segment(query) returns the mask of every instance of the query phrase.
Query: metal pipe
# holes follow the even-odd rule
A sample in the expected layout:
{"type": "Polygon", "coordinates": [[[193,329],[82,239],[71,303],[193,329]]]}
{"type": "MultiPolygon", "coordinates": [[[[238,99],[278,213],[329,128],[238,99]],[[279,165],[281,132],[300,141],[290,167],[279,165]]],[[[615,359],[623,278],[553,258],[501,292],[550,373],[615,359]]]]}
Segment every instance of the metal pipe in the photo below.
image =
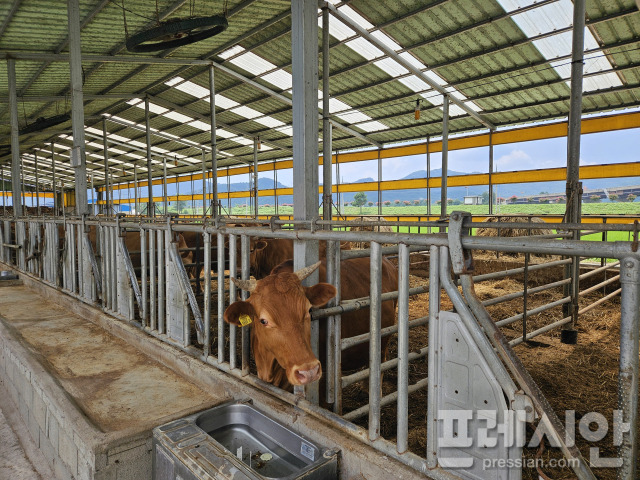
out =
{"type": "MultiPolygon", "coordinates": [[[[231,278],[236,278],[237,266],[237,237],[234,233],[229,236],[229,245],[228,249],[229,255],[229,274],[230,278],[229,287],[229,303],[230,305],[236,301],[236,286],[231,280],[231,278]]],[[[237,345],[237,326],[230,324],[229,337],[230,350],[229,355],[229,359],[230,369],[234,371],[237,367],[237,355],[236,351],[237,345]]]]}
{"type": "Polygon", "coordinates": [[[218,196],[217,173],[218,168],[217,163],[217,144],[216,133],[217,125],[216,121],[215,96],[215,74],[213,64],[209,68],[209,81],[210,93],[209,91],[211,126],[211,151],[212,191],[212,200],[213,210],[211,215],[215,218],[221,214],[218,196]]]}
{"type": "Polygon", "coordinates": [[[135,215],[139,215],[138,208],[138,184],[137,171],[136,164],[134,161],[133,165],[134,171],[134,201],[135,209],[134,207],[135,215]]]}
{"type": "Polygon", "coordinates": [[[258,218],[259,207],[258,196],[258,152],[259,138],[254,136],[253,165],[253,187],[252,192],[254,200],[254,218],[258,218]]]}
{"type": "MultiPolygon", "coordinates": [[[[350,385],[366,379],[369,377],[369,368],[362,370],[360,370],[353,374],[342,377],[342,389],[350,385]]],[[[423,358],[428,355],[428,348],[425,347],[416,351],[409,352],[408,357],[409,362],[423,358]]],[[[381,373],[398,367],[399,358],[395,358],[381,363],[381,373]]],[[[408,410],[404,410],[404,415],[406,416],[408,410]]]]}
{"type": "Polygon", "coordinates": [[[166,246],[168,246],[169,235],[167,235],[166,231],[158,230],[157,233],[157,276],[158,280],[157,289],[158,304],[157,302],[158,326],[159,333],[167,333],[167,328],[165,310],[166,282],[165,283],[166,271],[166,263],[165,258],[166,246]]]}
{"type": "Polygon", "coordinates": [[[378,149],[377,163],[378,171],[378,179],[377,183],[378,197],[378,215],[381,216],[382,214],[382,207],[383,203],[382,198],[381,184],[382,178],[382,168],[381,149],[378,149]]]}
{"type": "Polygon", "coordinates": [[[18,116],[16,76],[15,67],[15,60],[10,57],[7,61],[7,70],[9,89],[10,128],[11,142],[11,165],[12,203],[13,213],[14,217],[19,217],[23,215],[22,206],[22,200],[20,184],[20,163],[19,140],[19,123],[18,116]]]}
{"type": "MultiPolygon", "coordinates": [[[[327,353],[326,365],[324,369],[325,374],[326,392],[326,402],[332,405],[335,401],[336,384],[335,351],[333,347],[336,343],[335,317],[329,316],[326,322],[326,355],[327,353]]],[[[337,242],[327,242],[326,247],[326,282],[335,286],[335,259],[337,251],[339,248],[337,242]]],[[[327,303],[330,307],[335,305],[335,296],[327,303]]]]}
{"type": "MultiPolygon", "coordinates": [[[[341,345],[341,349],[345,350],[351,347],[368,342],[369,340],[369,333],[359,335],[343,339],[341,345]]],[[[408,327],[410,329],[424,325],[428,323],[430,317],[426,316],[410,321],[408,327]]],[[[398,325],[392,325],[394,326],[387,327],[380,330],[381,337],[384,337],[392,335],[398,332],[398,325]]],[[[384,295],[381,298],[381,302],[385,302],[384,295]]]]}
{"type": "Polygon", "coordinates": [[[441,292],[438,272],[440,264],[439,251],[438,246],[431,246],[430,251],[429,278],[429,310],[428,351],[428,367],[427,378],[428,384],[427,407],[427,446],[426,453],[427,465],[431,470],[437,466],[437,459],[435,450],[436,440],[436,427],[435,422],[438,417],[436,410],[437,404],[437,389],[439,386],[439,380],[437,377],[440,372],[436,367],[437,359],[438,344],[437,335],[439,325],[438,316],[440,309],[441,292]]]}
{"type": "Polygon", "coordinates": [[[409,378],[408,374],[409,356],[409,259],[410,259],[408,245],[404,244],[399,244],[398,272],[399,274],[398,281],[398,371],[397,390],[398,394],[397,413],[397,451],[401,454],[405,452],[408,448],[408,392],[409,378]]]}
{"type": "MultiPolygon", "coordinates": [[[[150,321],[149,323],[151,330],[156,330],[158,327],[156,312],[157,312],[156,279],[156,238],[157,234],[156,231],[151,230],[149,233],[149,247],[150,269],[150,275],[149,273],[150,281],[149,291],[150,299],[150,321]]],[[[158,283],[159,288],[162,288],[163,283],[158,283]]],[[[163,268],[158,262],[158,269],[163,268]]],[[[159,253],[158,258],[159,260],[159,253]]]]}
{"type": "MultiPolygon", "coordinates": [[[[571,301],[571,297],[565,297],[561,299],[541,306],[531,310],[528,313],[529,317],[543,312],[561,305],[569,303],[571,301]]],[[[496,327],[501,327],[515,322],[524,319],[524,312],[505,319],[495,322],[496,327]]]]}
{"type": "MultiPolygon", "coordinates": [[[[207,232],[203,233],[204,241],[204,283],[204,303],[203,307],[204,313],[204,336],[203,357],[206,358],[210,354],[211,338],[211,234],[207,232]]],[[[195,280],[199,282],[198,278],[195,280]]],[[[203,204],[204,207],[207,204],[203,204]]]]}
{"type": "MultiPolygon", "coordinates": [[[[342,390],[340,387],[340,383],[342,375],[342,352],[341,345],[342,341],[341,326],[342,322],[340,313],[334,316],[334,334],[335,342],[327,348],[333,348],[334,366],[333,379],[334,377],[335,401],[333,409],[337,414],[342,414],[342,390]]],[[[338,247],[339,242],[334,250],[333,284],[336,288],[337,293],[333,300],[336,305],[340,303],[342,294],[341,291],[341,258],[340,251],[338,247]]]]}
{"type": "MultiPolygon", "coordinates": [[[[347,420],[352,421],[367,414],[371,415],[371,409],[370,405],[365,405],[342,416],[347,420]]],[[[381,398],[379,407],[383,407],[389,405],[397,401],[398,397],[398,392],[394,392],[381,398]]],[[[408,386],[408,395],[428,386],[428,379],[423,379],[413,384],[408,386]]]]}
{"type": "MultiPolygon", "coordinates": [[[[250,276],[250,237],[246,235],[241,235],[241,262],[242,280],[248,280],[250,276]]],[[[242,356],[242,371],[243,375],[249,375],[250,357],[250,328],[242,328],[241,342],[242,356]]],[[[242,300],[247,300],[249,295],[249,291],[242,290],[241,296],[242,300]]]]}
{"type": "Polygon", "coordinates": [[[167,185],[167,161],[166,157],[163,157],[163,190],[164,212],[164,216],[167,216],[168,212],[167,185]]]}
{"type": "Polygon", "coordinates": [[[37,215],[41,214],[39,199],[39,182],[38,161],[38,157],[37,152],[38,151],[34,152],[35,166],[35,181],[36,201],[37,215]]]}
{"type": "Polygon", "coordinates": [[[218,339],[217,358],[218,364],[224,363],[225,358],[225,325],[223,313],[225,309],[225,259],[224,236],[222,233],[217,233],[217,286],[218,290],[217,317],[217,341],[218,339]]]}
{"type": "Polygon", "coordinates": [[[203,207],[202,213],[203,219],[206,218],[207,202],[207,196],[206,173],[206,169],[205,152],[206,151],[202,150],[202,197],[203,207]]]}
{"type": "Polygon", "coordinates": [[[330,75],[330,64],[329,59],[330,55],[329,44],[330,40],[329,27],[330,18],[328,7],[322,6],[322,56],[323,60],[322,69],[322,90],[323,94],[322,105],[322,128],[323,150],[323,220],[331,221],[332,215],[332,125],[329,118],[329,113],[330,87],[329,83],[330,75]]]}
{"type": "Polygon", "coordinates": [[[370,315],[369,371],[370,369],[369,386],[369,401],[370,405],[369,418],[369,440],[373,441],[380,436],[380,415],[381,407],[380,403],[381,393],[381,373],[380,369],[381,339],[380,333],[381,325],[381,267],[382,257],[380,249],[380,244],[376,242],[371,242],[370,279],[371,302],[370,315]]]}
{"type": "MultiPolygon", "coordinates": [[[[146,231],[142,228],[140,228],[140,246],[141,268],[141,290],[142,298],[141,321],[143,327],[146,327],[148,323],[148,316],[147,304],[148,296],[147,289],[148,291],[147,276],[147,263],[146,240],[146,231]]],[[[149,234],[154,235],[153,231],[149,234]]]]}
{"type": "Polygon", "coordinates": [[[620,279],[620,275],[616,275],[616,276],[610,278],[591,287],[580,292],[578,296],[583,296],[588,294],[599,289],[616,281],[620,279]]]}
{"type": "Polygon", "coordinates": [[[153,199],[152,165],[151,154],[151,137],[150,122],[149,99],[147,95],[145,98],[145,117],[146,139],[146,152],[147,168],[148,190],[148,196],[147,217],[155,217],[155,211],[153,199]]]}
{"type": "MultiPolygon", "coordinates": [[[[430,155],[431,157],[430,146],[430,138],[427,134],[426,141],[426,177],[427,187],[426,191],[427,197],[427,214],[430,218],[431,214],[431,190],[430,186],[431,170],[431,160],[430,155]]],[[[431,231],[431,227],[428,227],[427,231],[430,235],[431,231]]]]}
{"type": "Polygon", "coordinates": [[[621,299],[620,348],[619,382],[618,387],[618,409],[622,411],[620,420],[625,428],[620,438],[614,439],[614,443],[619,443],[619,456],[622,460],[622,465],[618,474],[618,480],[634,480],[638,462],[638,442],[637,438],[638,426],[639,351],[640,299],[640,261],[637,256],[624,258],[621,264],[621,286],[622,290],[621,299]]]}

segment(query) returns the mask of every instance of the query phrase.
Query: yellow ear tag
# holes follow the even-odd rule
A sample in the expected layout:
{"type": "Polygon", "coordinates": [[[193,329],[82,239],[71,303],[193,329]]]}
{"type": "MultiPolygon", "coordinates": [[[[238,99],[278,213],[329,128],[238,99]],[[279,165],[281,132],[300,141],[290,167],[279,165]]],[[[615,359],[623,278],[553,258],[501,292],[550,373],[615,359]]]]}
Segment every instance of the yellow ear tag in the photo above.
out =
{"type": "Polygon", "coordinates": [[[252,323],[252,321],[251,317],[245,314],[241,314],[239,318],[239,321],[242,327],[243,327],[252,323]]]}

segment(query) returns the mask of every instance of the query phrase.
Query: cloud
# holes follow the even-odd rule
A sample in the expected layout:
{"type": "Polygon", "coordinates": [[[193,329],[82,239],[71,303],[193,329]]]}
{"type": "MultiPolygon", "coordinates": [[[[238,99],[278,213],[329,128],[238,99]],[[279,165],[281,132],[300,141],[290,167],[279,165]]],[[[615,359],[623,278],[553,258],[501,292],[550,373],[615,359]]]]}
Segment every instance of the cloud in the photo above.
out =
{"type": "Polygon", "coordinates": [[[533,165],[534,163],[532,157],[524,151],[519,149],[515,149],[497,159],[496,166],[498,171],[511,170],[520,170],[532,168],[537,168],[533,165]]]}

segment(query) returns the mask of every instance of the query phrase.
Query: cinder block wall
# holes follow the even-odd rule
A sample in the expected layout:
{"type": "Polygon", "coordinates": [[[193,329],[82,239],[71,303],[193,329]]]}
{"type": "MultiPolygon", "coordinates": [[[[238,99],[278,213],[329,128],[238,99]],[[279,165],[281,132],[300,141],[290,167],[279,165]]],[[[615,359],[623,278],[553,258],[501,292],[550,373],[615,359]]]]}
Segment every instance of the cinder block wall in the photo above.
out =
{"type": "Polygon", "coordinates": [[[120,439],[100,432],[86,420],[76,406],[63,390],[42,367],[12,336],[10,331],[0,321],[0,377],[11,398],[17,407],[36,445],[44,455],[59,480],[128,480],[151,479],[152,456],[152,439],[150,431],[120,439]]]}

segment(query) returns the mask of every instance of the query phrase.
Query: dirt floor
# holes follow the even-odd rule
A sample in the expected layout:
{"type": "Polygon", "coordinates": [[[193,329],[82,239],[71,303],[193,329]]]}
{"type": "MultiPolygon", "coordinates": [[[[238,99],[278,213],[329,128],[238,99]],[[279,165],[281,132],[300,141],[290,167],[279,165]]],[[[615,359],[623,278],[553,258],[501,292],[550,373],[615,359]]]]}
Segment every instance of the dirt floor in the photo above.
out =
{"type": "MultiPolygon", "coordinates": [[[[574,409],[576,429],[581,418],[588,412],[600,412],[612,425],[612,411],[617,405],[620,303],[618,297],[582,315],[578,326],[579,336],[577,345],[561,344],[559,329],[537,337],[532,341],[514,347],[516,352],[542,390],[559,417],[564,421],[565,411],[574,409]]],[[[425,389],[410,395],[409,414],[409,445],[412,452],[424,457],[426,448],[426,416],[427,394],[425,389]]],[[[503,279],[476,284],[476,291],[481,301],[522,290],[522,279],[503,279]]],[[[345,413],[368,402],[368,383],[362,382],[346,388],[343,395],[345,413]]],[[[589,447],[600,447],[600,457],[617,457],[610,430],[606,437],[598,443],[585,442],[577,433],[577,444],[584,458],[589,460],[589,447]]],[[[495,321],[523,312],[522,298],[487,308],[495,321]]],[[[563,318],[561,305],[528,319],[527,326],[528,332],[563,318]]],[[[396,428],[396,409],[395,405],[383,408],[381,436],[395,442],[396,428]]],[[[410,315],[411,320],[428,315],[428,293],[411,298],[410,315]]],[[[562,290],[558,288],[530,296],[528,309],[562,298],[562,290]]],[[[484,269],[497,271],[512,267],[523,259],[496,259],[491,254],[485,257],[484,269]]],[[[410,350],[414,351],[428,344],[428,327],[424,326],[410,331],[410,350]]],[[[423,260],[415,260],[417,268],[413,269],[410,278],[410,287],[427,284],[428,269],[423,260]]],[[[540,454],[538,448],[525,448],[525,459],[563,459],[558,448],[548,448],[540,454]]],[[[427,377],[427,358],[410,363],[410,385],[427,377]]],[[[569,468],[545,468],[541,471],[551,479],[571,479],[576,477],[569,468]]],[[[384,373],[383,395],[395,390],[397,375],[395,369],[384,373]]],[[[529,279],[529,285],[534,286],[563,278],[547,272],[529,279]]],[[[510,339],[522,336],[522,321],[502,328],[506,336],[510,339]]],[[[616,478],[616,469],[593,469],[597,478],[606,480],[616,478]]],[[[580,309],[604,296],[601,291],[581,298],[580,309]]],[[[538,480],[539,474],[535,468],[524,468],[523,479],[538,480]]],[[[395,335],[390,344],[388,359],[398,355],[395,335]]],[[[441,300],[442,310],[451,309],[450,299],[443,294],[441,300]]],[[[368,423],[365,417],[356,422],[366,428],[368,423]]],[[[533,435],[532,427],[527,434],[528,441],[533,435]]],[[[546,258],[533,261],[548,261],[553,259],[546,258]]],[[[607,294],[615,289],[609,285],[607,294]]]]}

